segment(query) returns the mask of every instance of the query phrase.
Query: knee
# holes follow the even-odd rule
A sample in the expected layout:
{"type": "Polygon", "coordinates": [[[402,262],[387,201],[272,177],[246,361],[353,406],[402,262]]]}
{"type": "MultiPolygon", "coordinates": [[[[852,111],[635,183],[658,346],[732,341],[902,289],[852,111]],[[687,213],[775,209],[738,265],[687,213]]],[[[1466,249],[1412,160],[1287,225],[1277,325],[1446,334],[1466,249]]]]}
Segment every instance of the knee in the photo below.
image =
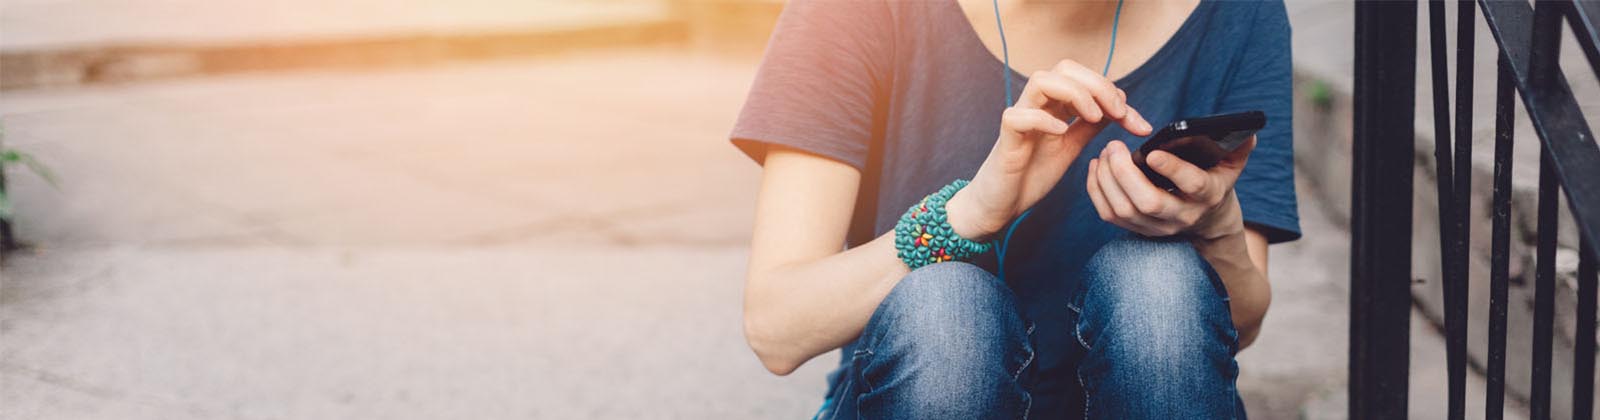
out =
{"type": "MultiPolygon", "coordinates": [[[[881,328],[889,328],[893,334],[911,339],[920,348],[945,348],[953,350],[986,345],[988,340],[999,336],[1017,323],[1013,298],[1009,289],[991,274],[971,263],[947,262],[919,268],[901,279],[880,306],[873,322],[881,328]]],[[[968,353],[962,350],[949,353],[968,353]]]]}
{"type": "MultiPolygon", "coordinates": [[[[861,360],[864,378],[868,388],[920,413],[943,413],[931,417],[967,417],[993,411],[997,394],[1018,392],[1015,388],[1015,379],[1032,360],[1023,323],[1017,314],[1009,288],[981,268],[965,263],[940,263],[917,269],[902,279],[880,306],[864,335],[865,348],[856,350],[857,354],[871,353],[861,360]]],[[[999,398],[1014,404],[1013,398],[999,398]]]]}
{"type": "Polygon", "coordinates": [[[1195,348],[1217,343],[1230,343],[1234,334],[1225,291],[1214,277],[1208,264],[1187,241],[1160,241],[1131,237],[1114,241],[1097,251],[1085,267],[1081,309],[1086,322],[1093,324],[1080,333],[1081,339],[1109,342],[1123,352],[1138,353],[1154,360],[1174,360],[1185,355],[1196,355],[1195,348]]]}

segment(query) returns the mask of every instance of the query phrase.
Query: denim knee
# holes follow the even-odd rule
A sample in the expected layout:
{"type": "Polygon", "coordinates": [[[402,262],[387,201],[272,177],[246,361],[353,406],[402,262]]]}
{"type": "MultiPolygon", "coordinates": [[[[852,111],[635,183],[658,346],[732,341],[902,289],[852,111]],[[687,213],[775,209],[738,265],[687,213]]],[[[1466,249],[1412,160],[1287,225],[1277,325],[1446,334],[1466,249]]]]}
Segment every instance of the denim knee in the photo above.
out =
{"type": "Polygon", "coordinates": [[[914,368],[932,377],[944,377],[951,381],[948,385],[954,387],[968,376],[982,373],[1001,361],[998,355],[1023,333],[1010,290],[987,271],[968,263],[940,263],[917,269],[902,279],[880,306],[870,327],[877,341],[872,351],[879,353],[898,353],[904,367],[914,368]]]}
{"type": "Polygon", "coordinates": [[[952,418],[985,418],[997,412],[1016,412],[1026,405],[1026,396],[1015,379],[1032,359],[1025,328],[1015,308],[1014,299],[1009,289],[991,274],[972,264],[951,262],[935,264],[915,270],[902,279],[881,304],[863,334],[861,345],[854,350],[856,367],[863,386],[859,409],[869,417],[952,418]]]}
{"type": "Polygon", "coordinates": [[[1082,287],[1074,303],[1080,317],[1073,333],[1087,352],[1078,369],[1092,418],[1171,418],[1189,416],[1193,418],[1233,418],[1237,395],[1234,383],[1239,370],[1232,356],[1237,348],[1237,334],[1233,327],[1225,290],[1208,263],[1187,242],[1154,240],[1132,237],[1113,241],[1097,252],[1085,267],[1082,287]]]}
{"type": "MultiPolygon", "coordinates": [[[[1092,256],[1084,269],[1082,293],[1078,296],[1080,312],[1087,311],[1105,329],[1112,329],[1132,336],[1125,339],[1137,341],[1142,352],[1182,352],[1184,343],[1210,340],[1213,327],[1226,326],[1231,330],[1231,316],[1228,309],[1226,292],[1207,262],[1186,242],[1129,237],[1110,242],[1092,256]]],[[[1083,337],[1087,341],[1099,337],[1083,337]]]]}

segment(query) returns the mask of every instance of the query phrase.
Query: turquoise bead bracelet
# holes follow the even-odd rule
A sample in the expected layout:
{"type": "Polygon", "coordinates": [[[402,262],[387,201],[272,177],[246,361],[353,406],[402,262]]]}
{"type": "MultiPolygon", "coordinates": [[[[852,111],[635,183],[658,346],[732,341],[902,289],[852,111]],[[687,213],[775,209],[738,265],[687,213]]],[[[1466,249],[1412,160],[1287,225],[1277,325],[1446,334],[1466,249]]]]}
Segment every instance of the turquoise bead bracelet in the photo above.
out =
{"type": "Polygon", "coordinates": [[[993,247],[992,243],[971,241],[956,234],[949,224],[946,213],[946,203],[958,191],[967,185],[969,181],[958,179],[910,207],[899,220],[895,227],[895,245],[898,257],[912,270],[931,264],[950,261],[970,261],[977,256],[990,251],[993,247]]]}

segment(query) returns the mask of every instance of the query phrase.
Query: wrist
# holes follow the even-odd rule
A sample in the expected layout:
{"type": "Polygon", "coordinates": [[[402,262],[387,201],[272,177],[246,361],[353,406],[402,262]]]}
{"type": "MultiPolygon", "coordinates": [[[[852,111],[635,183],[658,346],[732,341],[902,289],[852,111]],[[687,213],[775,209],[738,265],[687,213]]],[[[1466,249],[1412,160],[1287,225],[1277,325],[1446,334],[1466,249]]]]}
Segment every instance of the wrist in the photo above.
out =
{"type": "MultiPolygon", "coordinates": [[[[1213,266],[1219,273],[1230,272],[1236,272],[1245,268],[1253,268],[1255,263],[1249,258],[1248,243],[1245,232],[1241,230],[1235,233],[1229,233],[1210,238],[1191,238],[1190,242],[1197,252],[1213,266]]],[[[1229,278],[1224,277],[1225,283],[1229,282],[1229,278]]]]}
{"type": "Polygon", "coordinates": [[[974,201],[974,196],[969,193],[970,189],[963,189],[955,194],[946,204],[946,216],[953,232],[962,238],[977,242],[984,242],[990,240],[993,235],[997,234],[1004,221],[996,222],[989,219],[995,219],[986,215],[974,201]]]}
{"type": "Polygon", "coordinates": [[[986,241],[976,241],[958,234],[952,223],[950,212],[950,202],[969,182],[965,180],[956,180],[909,207],[895,226],[895,240],[896,254],[912,271],[930,264],[953,261],[969,262],[978,255],[989,252],[994,246],[986,241]]]}
{"type": "Polygon", "coordinates": [[[1218,251],[1235,248],[1242,248],[1245,244],[1245,233],[1242,228],[1238,230],[1222,233],[1209,237],[1194,236],[1190,238],[1190,243],[1200,252],[1207,255],[1214,254],[1218,251]]]}
{"type": "Polygon", "coordinates": [[[1191,237],[1199,241],[1216,241],[1234,236],[1242,236],[1244,232],[1244,226],[1240,207],[1235,194],[1231,190],[1221,202],[1197,223],[1189,232],[1191,237]]]}

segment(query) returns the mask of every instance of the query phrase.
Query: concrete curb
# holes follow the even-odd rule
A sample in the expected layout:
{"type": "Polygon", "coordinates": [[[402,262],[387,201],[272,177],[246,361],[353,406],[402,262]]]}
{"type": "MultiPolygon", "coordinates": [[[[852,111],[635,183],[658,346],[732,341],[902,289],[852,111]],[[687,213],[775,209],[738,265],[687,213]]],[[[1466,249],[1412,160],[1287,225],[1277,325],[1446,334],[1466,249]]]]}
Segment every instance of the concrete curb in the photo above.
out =
{"type": "Polygon", "coordinates": [[[525,28],[502,28],[390,33],[327,38],[239,41],[132,41],[121,44],[22,48],[0,52],[0,91],[110,83],[201,75],[322,68],[366,68],[422,66],[448,61],[543,55],[598,48],[678,45],[717,51],[760,52],[784,3],[779,0],[673,0],[660,12],[628,13],[577,20],[529,25],[525,28]]]}
{"type": "Polygon", "coordinates": [[[319,68],[362,68],[427,65],[454,59],[477,59],[544,54],[609,46],[684,42],[688,34],[686,22],[669,16],[652,18],[627,18],[573,27],[539,28],[522,31],[434,34],[399,34],[343,39],[290,42],[219,45],[174,45],[136,44],[0,52],[0,90],[9,90],[144,80],[210,74],[319,68]]]}

